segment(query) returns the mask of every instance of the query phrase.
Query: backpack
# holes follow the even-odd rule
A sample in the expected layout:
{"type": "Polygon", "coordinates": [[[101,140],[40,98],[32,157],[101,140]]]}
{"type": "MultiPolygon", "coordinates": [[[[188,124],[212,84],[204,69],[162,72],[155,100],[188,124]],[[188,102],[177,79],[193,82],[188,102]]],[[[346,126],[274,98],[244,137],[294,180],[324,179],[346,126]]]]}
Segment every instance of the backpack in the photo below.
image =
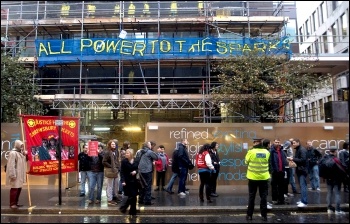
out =
{"type": "Polygon", "coordinates": [[[334,160],[332,156],[326,155],[319,161],[319,176],[324,178],[327,179],[331,179],[334,175],[334,166],[336,165],[334,160]]]}

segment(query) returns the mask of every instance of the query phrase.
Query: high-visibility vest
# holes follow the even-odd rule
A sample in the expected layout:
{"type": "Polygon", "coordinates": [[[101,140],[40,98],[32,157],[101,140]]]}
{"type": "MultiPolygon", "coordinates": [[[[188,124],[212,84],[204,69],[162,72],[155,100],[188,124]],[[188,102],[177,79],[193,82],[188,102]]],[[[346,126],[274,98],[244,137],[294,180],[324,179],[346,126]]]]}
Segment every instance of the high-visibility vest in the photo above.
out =
{"type": "Polygon", "coordinates": [[[115,15],[119,15],[120,13],[120,5],[118,4],[116,4],[114,9],[114,13],[115,15]]]}
{"type": "Polygon", "coordinates": [[[135,15],[135,5],[131,2],[128,9],[128,15],[133,15],[131,16],[135,15]]]}
{"type": "Polygon", "coordinates": [[[270,152],[265,148],[253,148],[249,150],[248,151],[245,157],[245,162],[248,166],[246,175],[247,179],[256,180],[267,180],[270,178],[269,167],[269,162],[270,152]]]}
{"type": "Polygon", "coordinates": [[[203,9],[204,7],[203,1],[198,1],[198,9],[203,9]]]}
{"type": "Polygon", "coordinates": [[[143,12],[145,14],[150,14],[149,5],[148,3],[144,3],[144,7],[143,12]]]}
{"type": "Polygon", "coordinates": [[[64,16],[68,16],[69,15],[70,5],[69,5],[65,3],[63,3],[61,7],[61,15],[64,16]]]}
{"type": "Polygon", "coordinates": [[[177,2],[176,1],[172,1],[170,7],[170,9],[171,13],[176,14],[177,12],[177,2]]]}
{"type": "Polygon", "coordinates": [[[96,6],[91,4],[88,4],[87,6],[87,10],[89,14],[94,14],[96,10],[96,6]]]}

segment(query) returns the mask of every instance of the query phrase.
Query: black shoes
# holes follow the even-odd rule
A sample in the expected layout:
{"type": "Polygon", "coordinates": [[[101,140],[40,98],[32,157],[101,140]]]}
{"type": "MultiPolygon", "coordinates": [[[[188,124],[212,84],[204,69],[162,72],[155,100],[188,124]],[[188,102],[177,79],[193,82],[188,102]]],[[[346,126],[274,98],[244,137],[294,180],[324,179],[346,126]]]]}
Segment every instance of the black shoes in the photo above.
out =
{"type": "Polygon", "coordinates": [[[86,195],[83,193],[82,193],[78,196],[83,197],[86,195]]]}
{"type": "Polygon", "coordinates": [[[214,193],[213,193],[209,196],[214,197],[218,197],[218,194],[214,193]]]}
{"type": "Polygon", "coordinates": [[[153,205],[155,203],[153,202],[145,202],[144,205],[153,205]]]}
{"type": "Polygon", "coordinates": [[[126,209],[119,208],[119,211],[124,214],[126,213],[126,209]]]}
{"type": "Polygon", "coordinates": [[[171,191],[165,189],[166,192],[170,194],[175,194],[173,193],[175,192],[171,191]]]}

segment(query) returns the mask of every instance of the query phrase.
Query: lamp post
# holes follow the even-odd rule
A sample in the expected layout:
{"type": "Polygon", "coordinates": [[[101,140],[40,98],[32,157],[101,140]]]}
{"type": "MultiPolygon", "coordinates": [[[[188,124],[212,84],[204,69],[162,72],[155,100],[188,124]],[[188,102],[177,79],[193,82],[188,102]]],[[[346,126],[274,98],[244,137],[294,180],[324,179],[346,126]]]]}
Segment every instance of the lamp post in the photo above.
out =
{"type": "Polygon", "coordinates": [[[62,193],[61,189],[62,181],[62,159],[61,155],[62,141],[62,136],[61,129],[63,124],[62,115],[62,110],[60,110],[59,113],[59,120],[55,120],[55,125],[58,126],[58,132],[59,136],[58,143],[58,148],[56,152],[56,157],[57,157],[59,162],[58,166],[58,170],[59,188],[59,205],[63,204],[62,203],[62,193]]]}

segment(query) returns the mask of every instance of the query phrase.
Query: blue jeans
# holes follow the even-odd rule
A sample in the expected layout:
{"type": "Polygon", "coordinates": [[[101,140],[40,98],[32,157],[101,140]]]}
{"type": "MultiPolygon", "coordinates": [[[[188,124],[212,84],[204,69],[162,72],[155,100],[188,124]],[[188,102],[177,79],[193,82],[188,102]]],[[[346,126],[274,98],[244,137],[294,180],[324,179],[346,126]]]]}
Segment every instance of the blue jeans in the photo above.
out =
{"type": "Polygon", "coordinates": [[[308,204],[308,195],[307,184],[306,175],[298,175],[300,185],[301,193],[301,202],[305,204],[308,204]]]}
{"type": "Polygon", "coordinates": [[[310,186],[311,184],[312,189],[316,190],[316,189],[320,187],[319,169],[319,168],[317,164],[315,165],[310,169],[309,170],[310,186]]]}
{"type": "Polygon", "coordinates": [[[179,170],[180,170],[179,175],[179,182],[178,193],[184,192],[185,194],[186,188],[186,181],[188,172],[188,168],[184,168],[180,167],[179,170]]]}
{"type": "Polygon", "coordinates": [[[178,173],[173,173],[171,179],[170,179],[168,184],[166,190],[170,192],[172,191],[173,187],[175,181],[178,176],[178,173]]]}
{"type": "Polygon", "coordinates": [[[328,180],[327,178],[327,195],[326,199],[327,201],[327,205],[328,209],[330,209],[332,208],[333,190],[334,188],[334,198],[336,206],[336,211],[340,211],[340,207],[341,199],[340,197],[341,183],[338,183],[332,180],[328,180]]]}
{"type": "Polygon", "coordinates": [[[289,182],[292,188],[293,193],[296,193],[297,192],[296,188],[295,179],[295,168],[289,168],[290,175],[290,179],[289,182]]]}
{"type": "Polygon", "coordinates": [[[80,184],[81,182],[80,188],[80,192],[81,194],[85,194],[85,190],[86,180],[88,177],[87,175],[88,171],[80,171],[80,184]]]}
{"type": "Polygon", "coordinates": [[[96,184],[97,186],[97,191],[96,200],[97,200],[101,201],[102,189],[103,182],[104,178],[104,172],[96,172],[88,171],[89,185],[89,200],[93,201],[94,199],[94,195],[96,184]]]}

